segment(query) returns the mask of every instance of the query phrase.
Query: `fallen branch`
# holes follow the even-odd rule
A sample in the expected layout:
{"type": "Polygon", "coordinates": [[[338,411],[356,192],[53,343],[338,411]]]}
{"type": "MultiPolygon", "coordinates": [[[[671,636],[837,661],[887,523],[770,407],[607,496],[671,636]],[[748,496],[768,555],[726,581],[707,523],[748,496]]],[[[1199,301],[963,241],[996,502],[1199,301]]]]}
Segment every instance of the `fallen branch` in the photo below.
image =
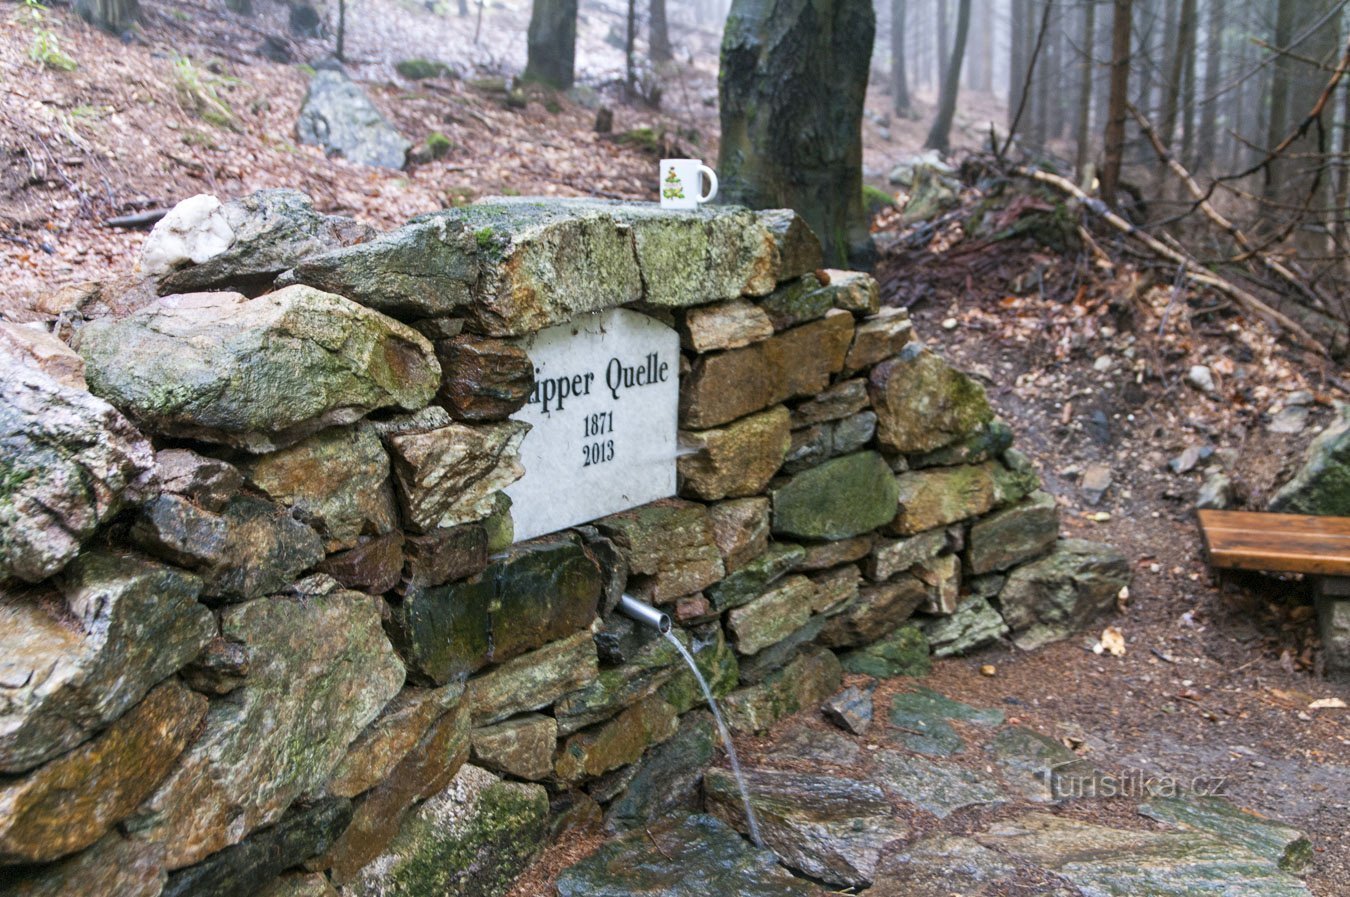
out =
{"type": "Polygon", "coordinates": [[[134,229],[143,229],[151,227],[165,216],[169,210],[165,208],[160,208],[106,219],[102,223],[103,227],[134,229]]]}
{"type": "Polygon", "coordinates": [[[1182,267],[1193,281],[1206,285],[1226,295],[1247,311],[1289,332],[1300,345],[1323,356],[1328,354],[1326,348],[1295,321],[1231,282],[1214,274],[1185,252],[1171,247],[1146,232],[1141,230],[1111,210],[1101,201],[1087,194],[1071,181],[1061,176],[1033,168],[1018,166],[1013,169],[1015,173],[1054,188],[1076,199],[1118,231],[1137,240],[1157,255],[1182,267]]]}
{"type": "Polygon", "coordinates": [[[1301,276],[1281,261],[1261,251],[1249,237],[1232,222],[1215,209],[1194,177],[1175,157],[1163,143],[1147,117],[1134,104],[1128,104],[1128,108],[1142,131],[1151,143],[1160,160],[1166,164],[1196,200],[1196,207],[1215,225],[1229,235],[1248,257],[1255,258],[1296,290],[1324,309],[1330,306],[1325,298],[1308,282],[1306,275],[1301,276]]]}

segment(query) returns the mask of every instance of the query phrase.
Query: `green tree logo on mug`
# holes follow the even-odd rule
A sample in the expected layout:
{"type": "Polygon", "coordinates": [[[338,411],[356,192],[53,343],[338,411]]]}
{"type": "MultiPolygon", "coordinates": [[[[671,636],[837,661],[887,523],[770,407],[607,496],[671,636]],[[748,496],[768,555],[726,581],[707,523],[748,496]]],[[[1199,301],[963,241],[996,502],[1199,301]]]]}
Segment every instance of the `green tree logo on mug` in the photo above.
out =
{"type": "Polygon", "coordinates": [[[718,180],[714,171],[699,160],[687,159],[663,159],[660,163],[659,173],[660,203],[663,208],[678,209],[696,209],[699,204],[708,202],[716,196],[718,189],[718,180]],[[702,179],[705,175],[710,187],[705,195],[702,190],[702,179]]]}

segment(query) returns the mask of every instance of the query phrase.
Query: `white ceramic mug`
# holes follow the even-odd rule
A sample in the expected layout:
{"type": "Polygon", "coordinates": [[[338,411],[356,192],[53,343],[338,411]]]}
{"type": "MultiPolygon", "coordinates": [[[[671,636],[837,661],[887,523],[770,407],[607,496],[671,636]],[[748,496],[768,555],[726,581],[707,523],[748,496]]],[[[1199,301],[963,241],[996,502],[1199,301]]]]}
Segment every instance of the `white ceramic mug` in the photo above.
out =
{"type": "Polygon", "coordinates": [[[661,208],[680,209],[696,209],[699,204],[708,202],[716,196],[718,189],[718,180],[714,171],[699,160],[687,159],[663,159],[660,163],[659,176],[660,202],[661,208]],[[710,188],[706,195],[701,193],[703,174],[710,181],[710,188]]]}

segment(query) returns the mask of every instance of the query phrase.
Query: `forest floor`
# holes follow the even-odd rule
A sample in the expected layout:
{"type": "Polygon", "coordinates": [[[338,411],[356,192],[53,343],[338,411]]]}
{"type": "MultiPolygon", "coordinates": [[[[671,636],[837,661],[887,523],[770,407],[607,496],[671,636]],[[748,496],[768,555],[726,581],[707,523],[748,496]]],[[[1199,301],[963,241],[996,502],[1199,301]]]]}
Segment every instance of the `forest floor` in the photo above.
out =
{"type": "MultiPolygon", "coordinates": [[[[1099,235],[1104,252],[1011,240],[985,245],[962,237],[959,213],[937,229],[877,222],[889,247],[877,271],[887,303],[910,306],[918,333],[982,380],[1062,506],[1065,533],[1114,543],[1136,564],[1130,600],[1100,625],[1120,628],[1127,646],[1123,657],[1092,653],[1097,631],[1026,654],[1002,646],[937,663],[926,684],[954,698],[1004,709],[1024,725],[1061,739],[1101,766],[1177,776],[1223,776],[1235,802],[1305,828],[1317,850],[1307,882],[1322,897],[1345,894],[1350,885],[1350,714],[1309,706],[1321,698],[1350,699],[1350,688],[1322,680],[1307,585],[1295,578],[1252,576],[1216,581],[1205,567],[1191,508],[1206,466],[1227,465],[1245,504],[1255,509],[1292,470],[1308,441],[1347,396],[1344,374],[1284,343],[1213,296],[1173,288],[1173,273],[1099,235]],[[1089,504],[1080,480],[1099,464],[1113,480],[1099,504],[1089,504]],[[1216,450],[1207,463],[1180,475],[1166,465],[1190,447],[1216,450]],[[1197,363],[1212,370],[1217,390],[1206,394],[1187,385],[1184,374],[1197,363]],[[1307,423],[1295,434],[1284,430],[1290,406],[1308,409],[1307,423]]],[[[318,207],[388,228],[425,211],[500,193],[654,198],[652,151],[594,133],[595,103],[613,106],[615,134],[644,126],[673,135],[683,151],[716,159],[716,50],[720,27],[675,22],[680,63],[667,72],[662,110],[621,104],[614,97],[623,55],[607,38],[619,22],[619,5],[588,4],[578,40],[582,90],[567,94],[533,93],[525,109],[510,109],[480,79],[520,71],[529,0],[504,0],[489,7],[476,43],[476,19],[402,0],[357,0],[350,5],[350,68],[390,119],[414,142],[440,130],[455,144],[447,158],[399,173],[360,168],[295,143],[294,125],[311,65],[327,54],[331,41],[287,37],[282,3],[258,0],[258,16],[243,20],[204,0],[143,0],[147,23],[127,43],[89,28],[65,10],[49,10],[37,26],[20,5],[0,14],[0,319],[28,319],[34,298],[72,281],[109,278],[131,270],[144,233],[103,227],[109,216],[169,206],[200,191],[232,198],[263,187],[291,186],[312,195],[318,207]],[[460,76],[408,83],[393,73],[393,62],[416,54],[445,62],[460,76]],[[37,28],[54,35],[79,67],[70,73],[39,66],[29,56],[37,28]],[[234,123],[210,125],[196,113],[203,84],[229,104],[234,123]],[[267,36],[282,36],[294,63],[269,62],[258,49],[267,36]]],[[[921,146],[925,120],[890,120],[887,97],[873,89],[864,130],[867,181],[885,188],[887,171],[921,146]]],[[[1000,109],[992,97],[965,97],[953,141],[960,150],[977,148],[1000,109]]],[[[543,895],[552,874],[598,842],[580,838],[545,854],[516,891],[543,895]]],[[[751,758],[767,751],[781,730],[740,745],[751,758]]]]}

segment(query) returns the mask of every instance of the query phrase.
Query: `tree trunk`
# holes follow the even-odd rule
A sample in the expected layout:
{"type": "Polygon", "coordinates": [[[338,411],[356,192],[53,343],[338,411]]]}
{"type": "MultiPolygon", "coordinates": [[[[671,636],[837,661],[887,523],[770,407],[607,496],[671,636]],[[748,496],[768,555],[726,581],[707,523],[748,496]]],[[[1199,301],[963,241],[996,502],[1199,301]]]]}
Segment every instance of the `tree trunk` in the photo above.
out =
{"type": "Polygon", "coordinates": [[[948,7],[947,0],[936,0],[936,9],[935,18],[937,39],[934,69],[939,95],[945,90],[945,69],[948,63],[949,55],[948,7]]]}
{"type": "Polygon", "coordinates": [[[1084,6],[1083,23],[1081,38],[1082,54],[1076,128],[1076,164],[1075,168],[1080,184],[1089,159],[1090,139],[1090,123],[1094,76],[1094,69],[1092,56],[1095,45],[1096,21],[1095,13],[1096,7],[1094,0],[1090,0],[1084,6]]]}
{"type": "Polygon", "coordinates": [[[1024,32],[1031,27],[1028,21],[1028,0],[1010,0],[1010,39],[1007,122],[1010,129],[1018,108],[1021,104],[1025,79],[1026,59],[1024,51],[1024,32]]]}
{"type": "MultiPolygon", "coordinates": [[[[1168,41],[1170,56],[1167,60],[1169,71],[1167,80],[1163,87],[1164,92],[1159,134],[1165,146],[1170,148],[1175,135],[1186,61],[1193,51],[1195,27],[1195,0],[1182,0],[1174,39],[1168,41]]],[[[1171,23],[1169,19],[1166,23],[1171,31],[1171,23]]]]}
{"type": "Polygon", "coordinates": [[[946,154],[950,148],[950,133],[956,105],[969,28],[971,0],[959,0],[955,40],[943,80],[943,87],[936,117],[924,146],[946,154]]]}
{"type": "Polygon", "coordinates": [[[1127,110],[1132,24],[1132,0],[1114,0],[1112,35],[1111,74],[1106,127],[1104,137],[1104,163],[1101,181],[1101,197],[1107,205],[1115,207],[1122,160],[1127,110]]]}
{"type": "Polygon", "coordinates": [[[460,17],[467,17],[470,11],[467,0],[458,0],[458,13],[460,17]]]}
{"type": "Polygon", "coordinates": [[[891,37],[891,76],[894,114],[908,117],[911,113],[911,103],[907,78],[905,49],[907,0],[892,0],[891,37]]]}
{"type": "Polygon", "coordinates": [[[345,29],[346,7],[346,0],[338,0],[338,21],[336,30],[335,49],[335,55],[338,60],[345,62],[345,29]]]}
{"type": "MultiPolygon", "coordinates": [[[[1271,111],[1267,132],[1266,148],[1275,147],[1310,110],[1330,75],[1310,63],[1281,54],[1273,66],[1271,94],[1271,111]]],[[[1280,0],[1273,43],[1278,50],[1287,49],[1302,57],[1332,65],[1339,48],[1339,21],[1332,15],[1295,47],[1290,47],[1296,37],[1327,15],[1335,4],[1335,0],[1280,0]]],[[[1292,144],[1287,151],[1268,168],[1265,195],[1268,199],[1290,203],[1302,203],[1307,197],[1322,161],[1313,156],[1328,151],[1329,147],[1319,146],[1318,128],[1310,128],[1308,133],[1292,144]]],[[[1331,180],[1323,175],[1320,182],[1324,186],[1331,180]]]]}
{"type": "Polygon", "coordinates": [[[140,19],[139,0],[75,0],[75,9],[80,16],[93,25],[115,34],[121,34],[131,28],[140,19]]]}
{"type": "Polygon", "coordinates": [[[1195,169],[1211,169],[1219,148],[1218,115],[1219,98],[1215,95],[1219,89],[1223,43],[1224,0],[1209,0],[1206,42],[1206,55],[1203,92],[1205,102],[1201,105],[1198,129],[1197,158],[1193,161],[1195,169]]]}
{"type": "Polygon", "coordinates": [[[869,262],[873,252],[863,199],[861,121],[875,33],[875,16],[870,0],[733,0],[724,31],[719,82],[721,133],[719,168],[724,199],[753,208],[791,208],[800,213],[821,239],[828,265],[869,262]]]}
{"type": "Polygon", "coordinates": [[[630,99],[638,95],[635,59],[635,45],[637,32],[636,9],[636,0],[627,0],[626,36],[625,43],[625,92],[630,99]]]}
{"type": "Polygon", "coordinates": [[[670,42],[666,10],[666,0],[650,0],[649,11],[649,50],[652,61],[658,63],[668,62],[672,60],[673,54],[670,42]]]}
{"type": "Polygon", "coordinates": [[[573,86],[577,15],[577,0],[534,0],[527,36],[527,63],[524,75],[526,79],[540,82],[558,89],[566,89],[573,86]]]}

